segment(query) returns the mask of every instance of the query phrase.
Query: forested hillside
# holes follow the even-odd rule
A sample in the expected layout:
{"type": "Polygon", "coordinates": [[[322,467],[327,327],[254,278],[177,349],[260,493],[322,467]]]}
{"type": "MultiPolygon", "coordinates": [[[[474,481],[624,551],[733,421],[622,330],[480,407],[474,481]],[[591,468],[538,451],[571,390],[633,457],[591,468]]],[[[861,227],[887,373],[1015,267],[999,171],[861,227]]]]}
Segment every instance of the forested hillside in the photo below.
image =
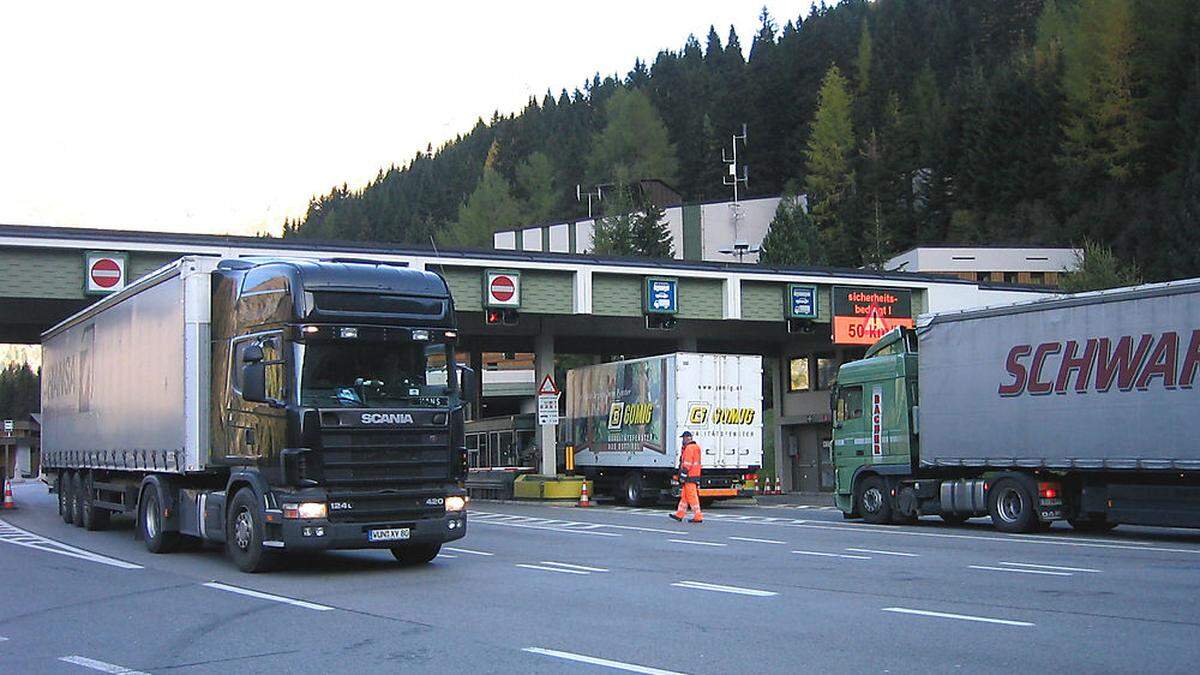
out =
{"type": "Polygon", "coordinates": [[[487,246],[493,229],[577,216],[587,209],[575,199],[574,186],[653,177],[672,183],[689,201],[722,197],[720,149],[745,122],[751,194],[807,193],[820,240],[819,262],[856,266],[919,243],[1066,244],[1092,238],[1139,265],[1148,280],[1200,274],[1200,2],[1193,0],[848,0],[797,18],[763,16],[745,59],[739,35],[711,30],[702,42],[692,37],[679,51],[665,50],[650,64],[636,62],[626,76],[594,77],[581,88],[531,101],[520,113],[493,116],[457,138],[386,170],[361,192],[339,188],[313,199],[303,221],[286,223],[285,236],[425,243],[431,239],[466,246],[487,246]]]}

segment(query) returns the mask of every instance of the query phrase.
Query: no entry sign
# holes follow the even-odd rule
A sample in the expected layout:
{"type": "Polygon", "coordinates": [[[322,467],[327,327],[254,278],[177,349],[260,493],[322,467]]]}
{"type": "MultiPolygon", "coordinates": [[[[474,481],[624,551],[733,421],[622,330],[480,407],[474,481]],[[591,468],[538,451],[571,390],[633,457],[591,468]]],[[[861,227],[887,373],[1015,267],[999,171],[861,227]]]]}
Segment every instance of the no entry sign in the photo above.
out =
{"type": "Polygon", "coordinates": [[[89,251],[85,253],[84,270],[85,291],[90,294],[108,294],[122,290],[126,286],[127,254],[109,252],[89,251]]]}
{"type": "Polygon", "coordinates": [[[483,303],[485,307],[494,308],[498,307],[507,308],[520,307],[520,273],[515,271],[495,270],[485,270],[483,284],[483,303]]]}

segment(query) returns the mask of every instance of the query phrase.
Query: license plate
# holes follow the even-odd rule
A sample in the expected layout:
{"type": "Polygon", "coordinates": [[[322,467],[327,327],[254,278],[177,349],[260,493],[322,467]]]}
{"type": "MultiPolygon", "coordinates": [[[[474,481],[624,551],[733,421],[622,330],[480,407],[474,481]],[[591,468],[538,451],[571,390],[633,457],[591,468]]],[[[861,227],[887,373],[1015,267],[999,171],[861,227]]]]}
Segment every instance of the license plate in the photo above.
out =
{"type": "Polygon", "coordinates": [[[376,529],[368,531],[368,540],[372,542],[384,541],[405,540],[410,538],[410,528],[390,528],[388,529],[376,529]]]}

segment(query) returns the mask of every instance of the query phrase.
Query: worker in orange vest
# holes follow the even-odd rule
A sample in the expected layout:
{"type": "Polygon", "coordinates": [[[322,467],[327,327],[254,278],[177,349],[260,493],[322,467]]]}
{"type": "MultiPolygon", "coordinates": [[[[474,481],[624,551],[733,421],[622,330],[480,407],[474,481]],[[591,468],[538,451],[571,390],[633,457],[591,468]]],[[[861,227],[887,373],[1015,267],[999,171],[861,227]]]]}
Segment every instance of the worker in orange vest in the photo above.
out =
{"type": "Polygon", "coordinates": [[[679,478],[681,485],[681,496],[676,513],[669,514],[672,519],[682,522],[686,514],[687,508],[691,508],[693,515],[691,522],[698,523],[704,522],[700,507],[698,487],[701,471],[701,448],[693,439],[691,431],[684,431],[681,437],[683,446],[681,450],[679,478]]]}

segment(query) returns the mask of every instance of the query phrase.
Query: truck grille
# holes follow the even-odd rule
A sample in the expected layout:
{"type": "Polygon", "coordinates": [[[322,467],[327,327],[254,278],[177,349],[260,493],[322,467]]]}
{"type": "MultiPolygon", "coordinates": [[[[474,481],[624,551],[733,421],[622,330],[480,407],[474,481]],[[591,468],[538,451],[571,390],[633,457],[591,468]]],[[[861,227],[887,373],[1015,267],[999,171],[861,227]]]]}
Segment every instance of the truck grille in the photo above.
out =
{"type": "Polygon", "coordinates": [[[426,518],[441,517],[445,512],[443,503],[428,504],[427,500],[444,496],[444,489],[438,488],[425,489],[416,488],[399,490],[345,491],[331,490],[327,492],[330,503],[342,508],[331,508],[328,518],[331,522],[354,523],[385,523],[398,525],[426,518]]]}
{"type": "Polygon", "coordinates": [[[346,488],[394,488],[413,487],[434,483],[443,483],[451,479],[451,456],[448,433],[444,430],[408,430],[341,429],[323,431],[322,436],[322,483],[331,489],[346,488]]]}

